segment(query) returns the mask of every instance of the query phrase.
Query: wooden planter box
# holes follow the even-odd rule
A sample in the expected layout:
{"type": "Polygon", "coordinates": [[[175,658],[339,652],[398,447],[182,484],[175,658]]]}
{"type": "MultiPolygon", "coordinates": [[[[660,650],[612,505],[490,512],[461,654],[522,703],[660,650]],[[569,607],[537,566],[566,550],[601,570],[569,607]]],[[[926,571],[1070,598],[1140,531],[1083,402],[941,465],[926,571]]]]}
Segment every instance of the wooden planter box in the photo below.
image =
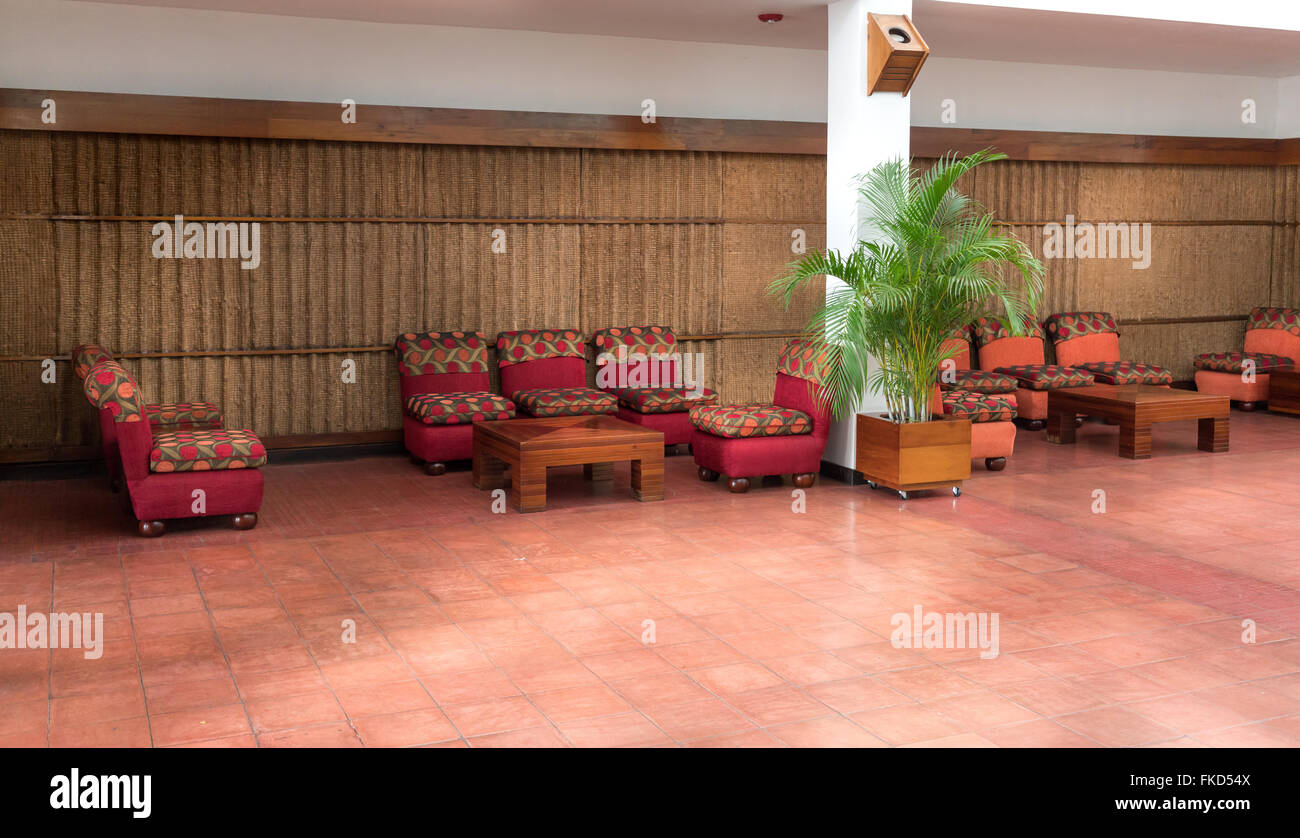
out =
{"type": "Polygon", "coordinates": [[[857,414],[855,467],[871,482],[902,492],[917,490],[953,488],[959,493],[962,481],[971,475],[970,452],[971,427],[969,419],[942,419],[921,423],[898,423],[890,421],[882,414],[857,414]]]}

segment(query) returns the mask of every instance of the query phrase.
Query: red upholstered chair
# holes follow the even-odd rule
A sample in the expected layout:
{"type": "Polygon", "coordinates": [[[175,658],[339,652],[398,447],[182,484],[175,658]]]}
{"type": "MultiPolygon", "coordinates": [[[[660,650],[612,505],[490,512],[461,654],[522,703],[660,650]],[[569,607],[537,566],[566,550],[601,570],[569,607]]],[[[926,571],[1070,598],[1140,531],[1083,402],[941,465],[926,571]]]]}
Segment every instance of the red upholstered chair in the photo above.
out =
{"type": "Polygon", "coordinates": [[[617,418],[664,433],[666,447],[689,442],[693,427],[690,422],[689,411],[692,407],[717,404],[717,396],[713,391],[701,388],[696,392],[686,388],[684,380],[677,380],[682,368],[682,357],[678,351],[674,332],[668,326],[649,325],[643,326],[613,327],[596,331],[592,338],[596,350],[597,387],[618,397],[617,418]]]}
{"type": "Polygon", "coordinates": [[[1010,375],[1018,380],[1015,394],[1018,417],[1027,421],[1030,430],[1039,430],[1044,426],[1047,415],[1047,394],[1050,390],[1091,385],[1095,382],[1092,374],[1069,366],[1046,364],[1042,328],[1031,318],[1026,320],[1027,336],[1014,336],[999,319],[981,318],[971,327],[978,351],[979,369],[1010,375]]]}
{"type": "Polygon", "coordinates": [[[116,426],[119,456],[131,503],[141,536],[161,536],[165,530],[164,519],[233,515],[236,529],[250,529],[256,525],[263,494],[263,478],[259,468],[266,463],[266,450],[259,438],[250,430],[200,430],[153,434],[145,415],[145,406],[135,383],[119,364],[103,361],[88,371],[83,381],[84,392],[95,407],[109,414],[116,426]]]}
{"type": "Polygon", "coordinates": [[[1084,370],[1092,374],[1096,382],[1111,385],[1142,384],[1167,387],[1173,384],[1173,374],[1158,365],[1120,360],[1119,334],[1114,318],[1108,312],[1067,312],[1052,315],[1045,320],[1046,331],[1053,342],[1058,364],[1084,370]]]}
{"type": "Polygon", "coordinates": [[[698,406],[690,409],[690,420],[694,426],[691,443],[700,479],[713,482],[723,474],[728,475],[730,491],[747,492],[751,477],[791,474],[795,485],[802,488],[811,486],[818,472],[830,429],[831,417],[818,401],[825,370],[825,351],[800,339],[786,344],[779,357],[772,404],[739,406],[698,406]]]}
{"type": "Polygon", "coordinates": [[[1248,320],[1243,352],[1205,353],[1194,358],[1195,380],[1198,391],[1225,396],[1238,403],[1242,410],[1253,410],[1257,402],[1267,402],[1269,395],[1270,372],[1296,367],[1300,360],[1300,310],[1280,307],[1258,307],[1253,309],[1248,320]]]}
{"type": "Polygon", "coordinates": [[[427,474],[436,475],[444,473],[448,461],[469,459],[472,455],[473,422],[514,419],[516,406],[508,398],[490,392],[486,336],[479,332],[455,331],[442,332],[407,332],[397,338],[394,346],[401,383],[404,444],[414,461],[423,465],[427,474]]]}
{"type": "Polygon", "coordinates": [[[941,367],[932,407],[932,413],[965,417],[971,421],[971,459],[984,459],[985,467],[991,471],[1002,471],[1014,452],[1017,379],[1001,373],[970,369],[970,347],[966,328],[959,328],[944,346],[944,350],[953,349],[957,352],[951,357],[952,364],[941,367]]]}
{"type": "MultiPolygon", "coordinates": [[[[183,431],[221,429],[223,416],[215,404],[205,402],[171,403],[144,404],[144,414],[153,433],[173,433],[183,431]]],[[[121,460],[119,455],[116,424],[108,410],[98,410],[102,448],[111,489],[115,492],[121,489],[121,460]]],[[[98,344],[82,344],[72,351],[73,370],[83,382],[89,371],[99,364],[107,362],[116,363],[108,350],[98,344]]]]}
{"type": "Polygon", "coordinates": [[[502,391],[517,405],[520,411],[534,417],[612,414],[617,412],[618,400],[614,395],[587,387],[585,345],[577,331],[562,330],[528,330],[506,331],[499,333],[496,344],[502,391]]]}

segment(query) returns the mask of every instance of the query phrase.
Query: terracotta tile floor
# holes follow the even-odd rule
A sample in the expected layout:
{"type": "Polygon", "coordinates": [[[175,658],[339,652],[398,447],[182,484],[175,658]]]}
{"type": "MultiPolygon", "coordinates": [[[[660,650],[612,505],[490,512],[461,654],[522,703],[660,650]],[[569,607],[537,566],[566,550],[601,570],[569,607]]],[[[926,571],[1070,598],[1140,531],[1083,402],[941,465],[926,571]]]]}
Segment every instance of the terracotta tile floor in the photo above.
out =
{"type": "Polygon", "coordinates": [[[90,662],[78,651],[0,651],[0,745],[199,746],[995,746],[1300,745],[1300,555],[1300,421],[1282,416],[1233,414],[1231,454],[1200,454],[1191,422],[1157,427],[1152,461],[1119,460],[1114,428],[1088,423],[1074,447],[1052,446],[1023,430],[1012,465],[1001,475],[977,469],[960,499],[940,495],[901,502],[888,493],[824,481],[806,492],[806,512],[794,512],[790,487],[767,485],[741,497],[697,480],[688,455],[669,459],[666,502],[642,505],[627,497],[625,465],[611,494],[592,495],[575,468],[552,475],[550,512],[496,515],[464,470],[428,478],[399,455],[269,467],[260,527],[242,534],[223,521],[173,523],[162,540],[143,540],[98,478],[0,481],[0,609],[103,611],[107,638],[102,658],[90,662]],[[890,616],[924,610],[999,613],[1000,656],[983,661],[973,649],[894,649],[890,616]],[[1256,621],[1256,644],[1243,644],[1241,622],[1256,621]],[[342,643],[344,620],[355,621],[356,642],[342,643]]]}

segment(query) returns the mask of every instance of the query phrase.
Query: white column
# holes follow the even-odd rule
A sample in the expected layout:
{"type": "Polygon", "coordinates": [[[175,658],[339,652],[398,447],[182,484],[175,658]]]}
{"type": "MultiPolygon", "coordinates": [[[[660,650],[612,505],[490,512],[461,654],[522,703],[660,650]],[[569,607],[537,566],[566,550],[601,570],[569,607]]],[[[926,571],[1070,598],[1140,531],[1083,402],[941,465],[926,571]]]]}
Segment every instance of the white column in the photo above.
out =
{"type": "MultiPolygon", "coordinates": [[[[828,5],[828,87],[826,216],[828,248],[849,252],[864,234],[859,219],[859,198],[854,178],[886,160],[909,157],[910,100],[897,93],[878,92],[870,97],[866,93],[868,13],[912,15],[912,0],[839,0],[828,5]]],[[[828,461],[853,469],[855,452],[855,418],[834,423],[824,457],[828,461]]],[[[873,396],[858,408],[864,412],[884,410],[883,400],[873,396]]],[[[839,281],[827,279],[828,291],[839,281]]]]}

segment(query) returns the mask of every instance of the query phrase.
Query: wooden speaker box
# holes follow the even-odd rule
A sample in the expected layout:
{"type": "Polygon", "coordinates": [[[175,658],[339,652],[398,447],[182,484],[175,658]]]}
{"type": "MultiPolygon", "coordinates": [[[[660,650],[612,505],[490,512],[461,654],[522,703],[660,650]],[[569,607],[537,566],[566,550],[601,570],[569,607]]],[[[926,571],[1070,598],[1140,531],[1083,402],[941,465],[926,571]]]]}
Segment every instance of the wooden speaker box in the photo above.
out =
{"type": "Polygon", "coordinates": [[[868,96],[878,92],[897,92],[907,95],[930,51],[908,17],[904,15],[885,15],[869,14],[868,31],[868,67],[867,88],[868,96]]]}

